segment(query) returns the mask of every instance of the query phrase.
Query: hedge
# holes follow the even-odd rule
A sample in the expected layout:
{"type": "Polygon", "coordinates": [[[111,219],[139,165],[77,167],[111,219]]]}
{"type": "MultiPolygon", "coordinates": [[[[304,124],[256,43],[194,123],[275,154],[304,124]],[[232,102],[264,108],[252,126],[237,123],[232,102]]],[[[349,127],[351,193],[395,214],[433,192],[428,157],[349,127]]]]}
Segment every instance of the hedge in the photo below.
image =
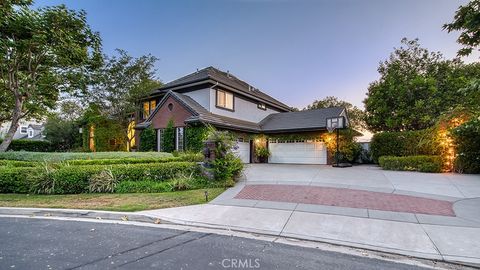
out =
{"type": "Polygon", "coordinates": [[[182,175],[196,177],[201,177],[199,168],[197,164],[193,162],[170,162],[168,163],[136,164],[94,165],[76,166],[65,166],[55,169],[50,169],[48,173],[45,169],[35,168],[9,168],[0,170],[0,193],[34,193],[39,191],[38,186],[40,184],[50,185],[52,188],[51,193],[56,194],[65,194],[84,193],[89,191],[89,181],[91,177],[105,170],[109,170],[118,182],[127,181],[152,181],[161,182],[170,180],[182,175]]]}
{"type": "Polygon", "coordinates": [[[0,160],[0,166],[15,167],[34,167],[40,164],[41,163],[35,162],[22,161],[12,160],[0,160]]]}
{"type": "Polygon", "coordinates": [[[418,156],[395,157],[391,156],[383,156],[379,158],[379,164],[383,169],[388,170],[411,171],[429,172],[434,173],[438,173],[442,171],[442,158],[439,156],[427,156],[422,155],[418,156]]]}
{"type": "Polygon", "coordinates": [[[374,134],[372,138],[370,147],[374,163],[378,163],[380,156],[403,156],[426,155],[438,155],[439,153],[438,145],[435,141],[434,137],[436,133],[429,129],[424,130],[395,132],[385,132],[374,134]]]}
{"type": "MultiPolygon", "coordinates": [[[[49,141],[37,140],[17,139],[19,140],[12,140],[12,141],[8,148],[9,151],[23,151],[42,152],[52,152],[56,149],[54,147],[49,141]]],[[[2,141],[4,140],[0,140],[0,144],[2,141]]]]}
{"type": "Polygon", "coordinates": [[[468,121],[452,130],[452,134],[455,140],[456,146],[457,155],[456,159],[454,163],[455,171],[462,173],[480,173],[480,116],[469,121],[468,121]]]}
{"type": "Polygon", "coordinates": [[[108,159],[86,160],[74,160],[66,161],[67,164],[72,165],[102,165],[125,164],[130,164],[153,163],[162,163],[175,162],[186,161],[199,162],[203,160],[203,156],[196,154],[189,154],[187,155],[181,155],[177,157],[157,158],[135,158],[113,159],[108,159]]]}

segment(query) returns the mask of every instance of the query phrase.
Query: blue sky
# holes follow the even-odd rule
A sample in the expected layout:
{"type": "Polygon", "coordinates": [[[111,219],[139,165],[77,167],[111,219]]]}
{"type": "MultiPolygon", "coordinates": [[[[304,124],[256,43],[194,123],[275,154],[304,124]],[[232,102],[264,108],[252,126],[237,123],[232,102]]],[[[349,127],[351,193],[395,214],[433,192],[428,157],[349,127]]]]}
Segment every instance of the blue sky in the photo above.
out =
{"type": "MultiPolygon", "coordinates": [[[[311,1],[227,0],[183,1],[129,0],[36,0],[36,6],[64,4],[73,9],[84,9],[87,13],[89,23],[94,30],[101,33],[104,50],[109,55],[116,48],[124,49],[135,56],[151,53],[160,59],[157,64],[157,73],[160,80],[167,82],[206,66],[213,66],[231,73],[289,105],[302,108],[317,99],[332,95],[361,106],[369,83],[379,78],[377,68],[379,62],[386,59],[403,37],[420,39],[422,46],[441,52],[448,58],[454,57],[459,47],[456,43],[457,33],[450,34],[442,30],[442,24],[451,21],[458,6],[469,1],[435,0],[363,0],[311,1]]],[[[467,62],[479,58],[473,55],[467,62]]]]}

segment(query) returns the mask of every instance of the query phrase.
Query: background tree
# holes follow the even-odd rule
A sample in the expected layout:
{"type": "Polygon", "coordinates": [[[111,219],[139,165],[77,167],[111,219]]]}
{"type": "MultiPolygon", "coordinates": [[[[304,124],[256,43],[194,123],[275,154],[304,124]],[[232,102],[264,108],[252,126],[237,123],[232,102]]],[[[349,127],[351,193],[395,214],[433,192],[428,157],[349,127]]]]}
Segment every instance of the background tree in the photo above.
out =
{"type": "Polygon", "coordinates": [[[79,122],[83,109],[78,103],[72,100],[67,100],[59,103],[59,111],[50,115],[47,119],[45,126],[45,139],[52,143],[56,150],[66,151],[82,147],[82,137],[79,133],[79,129],[81,126],[79,122]]]}
{"type": "Polygon", "coordinates": [[[466,65],[457,59],[453,60],[446,60],[440,52],[431,52],[419,45],[418,40],[408,40],[404,38],[401,42],[405,47],[396,48],[387,61],[381,62],[379,67],[380,79],[370,84],[368,90],[367,97],[364,101],[366,115],[365,119],[368,127],[371,131],[396,131],[425,129],[434,125],[438,117],[444,112],[466,101],[459,96],[458,91],[468,85],[470,80],[480,75],[480,67],[478,63],[466,65]]]}
{"type": "Polygon", "coordinates": [[[334,107],[345,107],[347,111],[349,118],[351,127],[356,130],[364,130],[366,127],[364,120],[364,111],[359,108],[346,101],[340,100],[336,97],[332,96],[328,96],[321,100],[315,100],[312,104],[307,106],[304,110],[308,110],[325,108],[334,107]]]}
{"type": "Polygon", "coordinates": [[[84,102],[88,104],[96,103],[100,109],[100,113],[116,121],[124,128],[125,134],[125,141],[130,144],[128,136],[128,126],[131,120],[134,112],[140,110],[138,100],[147,95],[154,89],[160,87],[161,83],[155,76],[154,64],[158,59],[151,55],[147,55],[136,58],[131,56],[124,50],[116,49],[117,55],[111,56],[104,56],[105,61],[103,65],[93,76],[93,82],[87,94],[82,97],[84,102]]]}
{"type": "Polygon", "coordinates": [[[64,6],[47,7],[35,10],[29,9],[30,1],[11,0],[9,1],[2,1],[0,21],[0,77],[1,117],[0,122],[8,121],[11,123],[4,140],[0,146],[0,151],[6,151],[18,127],[19,120],[23,118],[40,118],[45,115],[48,110],[54,107],[60,93],[86,89],[87,81],[86,75],[100,63],[101,57],[100,51],[101,43],[98,33],[94,33],[87,24],[85,12],[69,10],[64,6]]]}
{"type": "Polygon", "coordinates": [[[443,28],[449,32],[456,31],[461,31],[460,35],[456,41],[463,46],[458,52],[458,56],[467,56],[471,54],[475,48],[477,48],[480,44],[480,0],[472,0],[467,5],[459,7],[454,16],[454,21],[448,24],[444,24],[443,28]]]}

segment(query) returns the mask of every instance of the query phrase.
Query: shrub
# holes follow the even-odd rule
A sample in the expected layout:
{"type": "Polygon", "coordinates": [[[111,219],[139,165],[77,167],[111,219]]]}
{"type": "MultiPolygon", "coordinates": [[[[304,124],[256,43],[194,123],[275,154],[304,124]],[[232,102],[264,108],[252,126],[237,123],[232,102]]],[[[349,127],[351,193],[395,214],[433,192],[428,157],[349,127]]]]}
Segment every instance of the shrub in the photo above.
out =
{"type": "Polygon", "coordinates": [[[425,129],[427,130],[394,132],[384,132],[375,134],[372,139],[370,146],[373,160],[376,163],[378,163],[380,156],[401,156],[424,155],[435,155],[439,154],[439,150],[438,145],[435,141],[435,131],[431,129],[425,129]]]}
{"type": "Polygon", "coordinates": [[[89,191],[92,192],[114,192],[115,188],[117,184],[117,180],[110,169],[105,169],[95,174],[90,178],[89,185],[89,191]]]}
{"type": "Polygon", "coordinates": [[[220,131],[216,130],[212,127],[209,127],[209,133],[207,139],[208,142],[213,142],[215,145],[215,159],[209,164],[213,173],[215,180],[222,181],[226,181],[227,185],[232,185],[234,177],[239,175],[243,169],[243,164],[240,158],[235,155],[232,150],[236,143],[235,139],[229,132],[225,131],[220,131]]]}
{"type": "Polygon", "coordinates": [[[29,193],[31,186],[31,178],[30,176],[35,174],[36,169],[32,168],[27,168],[10,167],[6,168],[0,168],[0,193],[29,193]]]}
{"type": "Polygon", "coordinates": [[[187,151],[200,152],[203,150],[204,142],[206,140],[207,134],[207,127],[203,126],[190,126],[186,127],[185,132],[185,137],[186,149],[187,151]]]}
{"type": "Polygon", "coordinates": [[[442,171],[442,158],[439,156],[413,156],[399,157],[387,156],[383,156],[379,158],[379,163],[382,168],[386,170],[414,171],[427,172],[438,173],[442,171]]]}
{"type": "Polygon", "coordinates": [[[455,171],[463,173],[480,173],[480,115],[478,118],[474,118],[467,122],[453,129],[451,133],[453,135],[456,145],[457,156],[454,165],[455,171]]]}
{"type": "Polygon", "coordinates": [[[17,160],[0,160],[0,166],[13,167],[33,167],[38,165],[38,163],[36,162],[17,161],[15,161],[17,160]]]}
{"type": "MultiPolygon", "coordinates": [[[[8,149],[10,151],[24,151],[43,152],[50,152],[54,151],[54,147],[49,141],[37,140],[17,139],[19,140],[13,140],[9,146],[8,149]]],[[[0,144],[2,142],[1,138],[0,140],[0,144]]]]}
{"type": "Polygon", "coordinates": [[[181,173],[192,175],[192,179],[199,177],[199,168],[197,164],[192,162],[170,162],[168,163],[140,164],[115,164],[108,167],[101,165],[74,166],[62,164],[46,164],[43,169],[37,168],[18,168],[14,167],[0,170],[0,192],[11,193],[9,192],[22,193],[32,192],[36,193],[59,194],[68,194],[89,192],[90,187],[95,186],[94,190],[100,186],[104,187],[108,185],[99,184],[99,176],[103,177],[105,181],[111,185],[105,178],[110,181],[113,177],[119,183],[123,181],[146,181],[165,182],[176,178],[181,173]],[[112,173],[110,178],[101,173],[107,169],[112,173]],[[92,179],[98,182],[94,185],[92,183],[92,179]]]}
{"type": "Polygon", "coordinates": [[[139,151],[155,151],[156,149],[156,133],[154,129],[150,127],[145,129],[140,133],[140,138],[139,151]]]}
{"type": "Polygon", "coordinates": [[[41,152],[11,151],[5,152],[0,152],[0,160],[12,160],[35,161],[53,161],[76,160],[84,159],[88,160],[107,159],[143,159],[147,158],[158,159],[163,158],[172,157],[171,154],[160,152],[63,152],[45,153],[41,152]]]}
{"type": "Polygon", "coordinates": [[[167,127],[166,127],[163,132],[161,144],[162,148],[163,151],[171,153],[175,150],[175,131],[174,122],[171,118],[167,123],[167,127]]]}

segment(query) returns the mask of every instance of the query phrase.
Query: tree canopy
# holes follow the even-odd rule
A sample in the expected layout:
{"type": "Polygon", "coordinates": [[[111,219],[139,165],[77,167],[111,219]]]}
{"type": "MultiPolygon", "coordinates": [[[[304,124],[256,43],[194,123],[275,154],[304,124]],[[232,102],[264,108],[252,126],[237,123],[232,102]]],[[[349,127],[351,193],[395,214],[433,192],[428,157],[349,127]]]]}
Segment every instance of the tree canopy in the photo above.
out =
{"type": "Polygon", "coordinates": [[[441,114],[467,101],[463,96],[459,94],[459,90],[467,86],[471,80],[480,75],[480,64],[476,63],[468,65],[464,64],[458,59],[446,60],[440,52],[433,52],[421,47],[417,39],[413,40],[408,40],[404,38],[401,42],[403,46],[394,50],[388,59],[380,63],[378,70],[381,79],[371,83],[368,89],[367,97],[364,101],[366,115],[365,119],[368,127],[371,131],[392,131],[415,130],[423,129],[432,126],[441,114]]]}
{"type": "Polygon", "coordinates": [[[444,24],[443,28],[449,32],[456,31],[461,31],[460,35],[456,41],[463,46],[458,52],[458,56],[466,56],[471,54],[475,48],[477,48],[480,44],[480,0],[471,0],[467,5],[459,7],[454,16],[454,20],[450,23],[444,24]]]}
{"type": "Polygon", "coordinates": [[[69,10],[64,5],[34,9],[28,8],[32,1],[20,0],[3,1],[0,7],[0,72],[0,123],[7,121],[12,122],[4,140],[0,146],[0,151],[5,151],[10,143],[17,128],[19,120],[23,118],[40,118],[46,114],[48,110],[54,108],[61,92],[83,91],[88,87],[88,74],[101,63],[101,41],[98,33],[92,31],[86,21],[86,15],[84,11],[69,10]]]}
{"type": "Polygon", "coordinates": [[[323,108],[336,107],[345,107],[347,111],[349,118],[351,127],[356,130],[364,130],[366,126],[364,120],[364,111],[359,108],[346,101],[340,100],[336,97],[332,96],[328,96],[321,100],[316,100],[311,104],[306,107],[305,110],[319,109],[323,108]]]}

